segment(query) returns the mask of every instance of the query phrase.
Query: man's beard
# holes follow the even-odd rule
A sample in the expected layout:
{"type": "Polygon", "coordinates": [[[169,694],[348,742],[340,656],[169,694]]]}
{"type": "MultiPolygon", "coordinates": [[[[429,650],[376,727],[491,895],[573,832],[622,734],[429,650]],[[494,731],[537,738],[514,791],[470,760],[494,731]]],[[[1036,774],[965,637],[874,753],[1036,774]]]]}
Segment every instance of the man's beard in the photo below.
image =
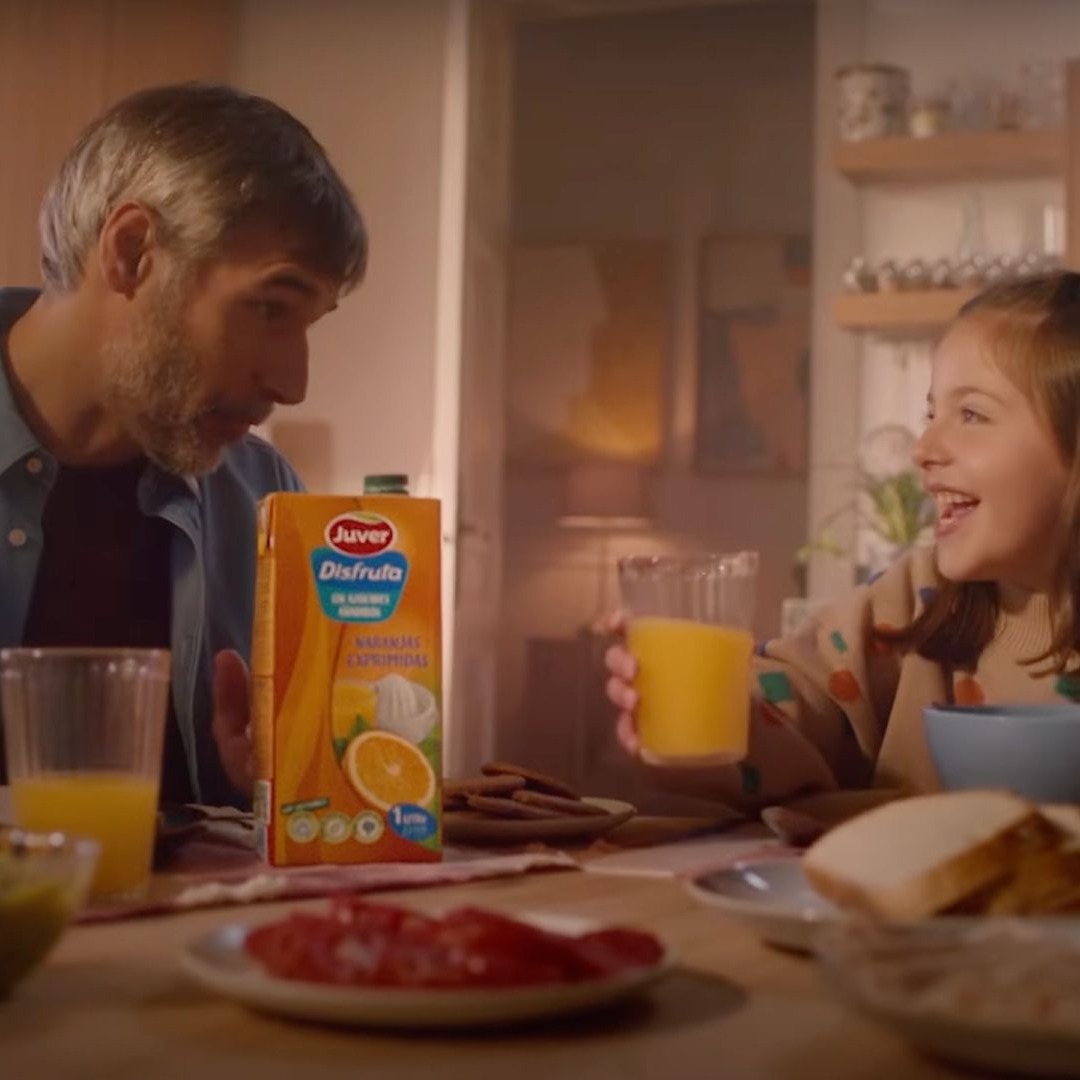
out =
{"type": "Polygon", "coordinates": [[[126,337],[105,344],[106,392],[108,403],[129,435],[133,438],[150,460],[166,471],[178,475],[201,475],[212,471],[219,463],[222,447],[209,442],[198,426],[205,409],[199,404],[200,357],[184,330],[183,315],[186,293],[180,282],[170,282],[161,287],[158,299],[136,321],[126,337]]]}

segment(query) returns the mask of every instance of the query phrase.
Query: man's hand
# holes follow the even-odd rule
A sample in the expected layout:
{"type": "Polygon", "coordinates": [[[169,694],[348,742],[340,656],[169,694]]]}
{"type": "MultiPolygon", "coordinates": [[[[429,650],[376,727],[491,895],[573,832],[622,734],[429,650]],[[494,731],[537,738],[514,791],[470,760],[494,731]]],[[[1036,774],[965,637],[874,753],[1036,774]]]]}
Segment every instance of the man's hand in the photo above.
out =
{"type": "Polygon", "coordinates": [[[235,650],[221,650],[214,659],[212,732],[226,776],[236,789],[249,796],[253,786],[254,774],[250,730],[250,690],[248,669],[242,657],[235,650]]]}

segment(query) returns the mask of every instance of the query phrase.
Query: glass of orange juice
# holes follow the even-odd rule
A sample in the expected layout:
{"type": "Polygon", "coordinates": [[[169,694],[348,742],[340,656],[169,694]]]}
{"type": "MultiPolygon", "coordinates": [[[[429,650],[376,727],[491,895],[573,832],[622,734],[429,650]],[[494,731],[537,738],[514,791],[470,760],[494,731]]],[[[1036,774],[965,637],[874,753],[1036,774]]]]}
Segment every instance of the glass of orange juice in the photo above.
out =
{"type": "Polygon", "coordinates": [[[144,894],[149,881],[155,829],[171,658],[166,649],[17,648],[0,650],[0,689],[14,823],[28,830],[89,836],[99,841],[101,851],[90,895],[95,899],[132,899],[144,894]]]}
{"type": "Polygon", "coordinates": [[[643,759],[658,764],[730,764],[745,758],[748,748],[750,691],[749,676],[753,640],[751,633],[759,557],[755,551],[679,556],[634,556],[618,560],[621,599],[628,618],[628,648],[639,664],[635,686],[639,695],[637,721],[643,759]]]}

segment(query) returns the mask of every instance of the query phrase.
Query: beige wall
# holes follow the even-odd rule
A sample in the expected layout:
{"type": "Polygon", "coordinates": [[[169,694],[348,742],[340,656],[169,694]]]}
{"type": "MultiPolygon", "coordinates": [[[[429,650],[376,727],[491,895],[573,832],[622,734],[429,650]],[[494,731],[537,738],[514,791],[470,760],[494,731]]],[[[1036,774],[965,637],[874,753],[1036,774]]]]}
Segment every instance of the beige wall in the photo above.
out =
{"type": "Polygon", "coordinates": [[[813,12],[807,6],[734,4],[701,10],[530,24],[518,35],[513,217],[515,240],[525,245],[601,238],[661,238],[669,248],[672,287],[663,455],[654,475],[654,530],[605,536],[558,527],[563,483],[557,470],[514,464],[507,470],[503,642],[500,658],[501,744],[504,750],[573,771],[574,744],[587,757],[578,726],[610,724],[610,715],[590,697],[600,672],[588,674],[583,690],[566,690],[573,676],[549,671],[543,699],[526,689],[527,667],[553,638],[568,641],[614,598],[614,577],[601,566],[626,551],[758,547],[764,558],[757,629],[764,634],[776,629],[781,598],[793,591],[792,556],[805,537],[805,479],[707,475],[692,469],[698,243],[706,233],[810,233],[811,214],[813,12]]]}
{"type": "Polygon", "coordinates": [[[365,472],[408,472],[415,491],[432,487],[438,258],[447,1],[410,0],[406,3],[360,0],[247,0],[242,10],[241,43],[235,78],[240,85],[273,98],[308,123],[353,191],[369,226],[371,245],[370,269],[362,287],[313,330],[310,392],[306,402],[283,415],[282,444],[289,450],[290,423],[325,424],[329,458],[320,461],[320,485],[337,492],[360,491],[365,472]]]}
{"type": "Polygon", "coordinates": [[[311,333],[311,375],[308,399],[270,424],[267,434],[299,465],[311,489],[349,494],[362,490],[364,474],[402,471],[410,476],[412,494],[440,497],[443,511],[443,657],[446,733],[451,757],[461,740],[451,709],[453,679],[458,473],[458,428],[466,158],[468,0],[242,0],[241,47],[234,77],[240,85],[275,99],[300,117],[320,140],[354,194],[369,227],[370,257],[366,281],[311,333]]]}

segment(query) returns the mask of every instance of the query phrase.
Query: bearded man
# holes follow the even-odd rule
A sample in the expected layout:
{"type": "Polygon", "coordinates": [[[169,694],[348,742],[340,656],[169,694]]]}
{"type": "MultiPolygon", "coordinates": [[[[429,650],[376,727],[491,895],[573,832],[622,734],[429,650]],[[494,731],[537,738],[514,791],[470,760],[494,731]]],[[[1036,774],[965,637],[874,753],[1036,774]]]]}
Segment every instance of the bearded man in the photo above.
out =
{"type": "Polygon", "coordinates": [[[0,645],[168,647],[172,650],[173,685],[162,777],[162,801],[245,804],[251,793],[247,667],[254,601],[256,505],[270,491],[300,489],[299,481],[284,459],[248,429],[265,421],[275,406],[299,403],[307,391],[308,329],[362,278],[368,249],[364,226],[351,196],[311,133],[294,117],[267,100],[221,86],[188,84],[146,90],[120,102],[81,134],[44,199],[40,221],[44,289],[0,289],[0,645]]]}

